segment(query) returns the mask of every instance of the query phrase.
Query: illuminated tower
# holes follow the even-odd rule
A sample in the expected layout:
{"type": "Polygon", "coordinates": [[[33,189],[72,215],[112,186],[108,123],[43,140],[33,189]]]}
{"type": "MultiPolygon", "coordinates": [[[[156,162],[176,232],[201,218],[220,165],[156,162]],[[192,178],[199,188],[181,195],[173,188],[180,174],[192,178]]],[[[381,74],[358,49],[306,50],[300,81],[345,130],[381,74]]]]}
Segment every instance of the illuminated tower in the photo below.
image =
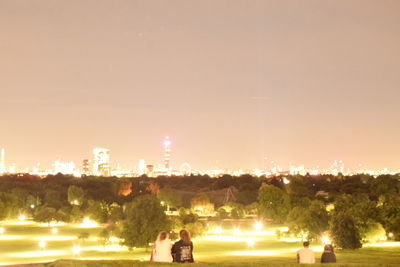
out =
{"type": "Polygon", "coordinates": [[[93,174],[96,176],[110,176],[110,151],[109,149],[101,148],[94,148],[93,151],[93,174]]]}
{"type": "Polygon", "coordinates": [[[166,136],[166,137],[163,144],[164,144],[164,166],[166,170],[170,170],[170,151],[171,142],[168,136],[166,136]]]}
{"type": "Polygon", "coordinates": [[[0,150],[0,173],[4,173],[6,172],[5,159],[5,150],[6,149],[2,148],[0,150]]]}

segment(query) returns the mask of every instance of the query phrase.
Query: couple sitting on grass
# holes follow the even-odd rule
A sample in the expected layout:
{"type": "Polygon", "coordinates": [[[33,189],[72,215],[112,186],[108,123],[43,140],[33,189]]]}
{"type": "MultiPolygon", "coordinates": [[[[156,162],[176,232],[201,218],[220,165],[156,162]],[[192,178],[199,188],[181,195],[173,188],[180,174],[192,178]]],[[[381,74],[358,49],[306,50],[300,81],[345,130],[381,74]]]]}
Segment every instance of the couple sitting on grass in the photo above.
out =
{"type": "Polygon", "coordinates": [[[159,262],[167,262],[190,263],[194,262],[192,251],[193,253],[193,244],[190,238],[190,233],[186,230],[181,230],[179,234],[180,240],[176,242],[172,245],[170,240],[168,239],[169,235],[167,232],[160,232],[157,239],[154,243],[151,255],[150,261],[159,262]]]}
{"type": "MultiPolygon", "coordinates": [[[[309,242],[304,242],[303,245],[303,249],[300,249],[297,253],[297,262],[301,264],[314,264],[315,260],[314,251],[309,248],[309,242]]],[[[333,246],[329,244],[328,244],[324,246],[324,251],[321,257],[321,263],[336,263],[336,257],[333,250],[333,246]]]]}

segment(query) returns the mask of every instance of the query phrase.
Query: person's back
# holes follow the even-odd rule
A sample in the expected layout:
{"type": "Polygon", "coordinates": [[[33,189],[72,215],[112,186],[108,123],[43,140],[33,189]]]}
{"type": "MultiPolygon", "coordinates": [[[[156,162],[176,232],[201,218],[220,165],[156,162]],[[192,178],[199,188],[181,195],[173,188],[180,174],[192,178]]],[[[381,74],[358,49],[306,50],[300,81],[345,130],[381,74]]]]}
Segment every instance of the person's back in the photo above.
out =
{"type": "Polygon", "coordinates": [[[321,259],[321,263],[336,263],[336,257],[334,253],[333,246],[331,245],[325,245],[323,255],[322,253],[321,259]]]}
{"type": "Polygon", "coordinates": [[[315,252],[310,249],[309,248],[309,242],[304,242],[303,244],[304,248],[303,248],[298,251],[297,252],[297,262],[301,264],[314,264],[315,262],[315,258],[314,253],[315,252]]]}
{"type": "Polygon", "coordinates": [[[181,230],[180,233],[181,240],[177,241],[172,247],[171,251],[173,256],[173,260],[174,262],[183,263],[190,263],[194,262],[193,255],[193,244],[190,239],[190,235],[188,231],[184,230],[181,230]]]}
{"type": "Polygon", "coordinates": [[[158,240],[155,244],[154,253],[154,261],[159,262],[172,262],[171,248],[172,246],[171,242],[167,239],[159,241],[158,240]]]}

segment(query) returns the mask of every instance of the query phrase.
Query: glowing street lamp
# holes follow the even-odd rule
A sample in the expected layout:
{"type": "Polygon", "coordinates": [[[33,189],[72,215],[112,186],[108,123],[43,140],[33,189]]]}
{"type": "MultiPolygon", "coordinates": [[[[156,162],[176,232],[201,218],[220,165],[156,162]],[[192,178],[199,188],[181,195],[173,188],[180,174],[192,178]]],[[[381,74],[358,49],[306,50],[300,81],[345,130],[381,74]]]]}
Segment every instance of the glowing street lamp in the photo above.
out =
{"type": "Polygon", "coordinates": [[[5,232],[5,228],[4,227],[0,227],[0,233],[2,236],[5,232]]]}
{"type": "Polygon", "coordinates": [[[45,241],[41,240],[41,242],[40,240],[38,244],[40,249],[44,249],[46,246],[47,245],[45,241]]]}
{"type": "Polygon", "coordinates": [[[241,233],[240,228],[236,227],[235,227],[232,232],[234,235],[239,235],[241,233]]]}
{"type": "Polygon", "coordinates": [[[257,230],[261,230],[263,228],[263,224],[259,221],[258,221],[254,223],[254,228],[257,230]]]}
{"type": "Polygon", "coordinates": [[[21,221],[25,221],[26,220],[26,216],[22,214],[20,216],[19,214],[18,220],[21,221]]]}
{"type": "Polygon", "coordinates": [[[388,236],[390,238],[394,237],[393,236],[393,233],[389,233],[388,236]]]}
{"type": "Polygon", "coordinates": [[[78,245],[74,245],[72,248],[73,255],[76,256],[80,254],[81,250],[80,246],[78,245]]]}
{"type": "Polygon", "coordinates": [[[247,241],[247,244],[249,248],[253,248],[255,244],[256,243],[252,240],[248,240],[250,241],[247,241]]]}
{"type": "Polygon", "coordinates": [[[31,209],[34,209],[35,207],[34,203],[33,205],[32,203],[30,206],[31,209]]]}
{"type": "Polygon", "coordinates": [[[222,232],[222,227],[218,226],[214,228],[214,232],[217,234],[221,234],[222,232]]]}
{"type": "Polygon", "coordinates": [[[327,236],[323,236],[322,235],[321,240],[323,243],[324,244],[331,244],[331,241],[329,237],[327,236]]]}

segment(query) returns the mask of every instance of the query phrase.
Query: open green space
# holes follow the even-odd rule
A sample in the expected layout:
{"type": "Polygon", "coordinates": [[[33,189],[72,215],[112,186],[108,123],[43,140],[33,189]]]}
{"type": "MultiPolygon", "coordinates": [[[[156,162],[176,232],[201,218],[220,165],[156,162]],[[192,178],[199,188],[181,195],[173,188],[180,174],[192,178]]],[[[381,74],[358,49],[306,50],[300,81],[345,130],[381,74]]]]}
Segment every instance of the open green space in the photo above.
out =
{"type": "MultiPolygon", "coordinates": [[[[51,262],[50,266],[166,266],[162,264],[154,264],[147,262],[150,253],[141,248],[130,251],[125,247],[119,246],[119,239],[112,239],[110,243],[104,246],[97,236],[102,228],[98,226],[87,226],[68,224],[64,225],[52,226],[30,222],[3,222],[0,226],[4,228],[4,233],[0,235],[0,264],[4,265],[51,262]],[[77,238],[83,232],[89,233],[89,237],[84,241],[77,238]],[[57,233],[53,232],[52,228],[57,228],[57,233]],[[42,249],[38,246],[42,242],[42,249]]],[[[222,224],[217,222],[215,226],[222,226],[222,232],[211,232],[201,238],[194,239],[194,255],[196,261],[214,266],[295,266],[295,253],[301,246],[301,241],[297,239],[283,238],[278,240],[275,235],[275,230],[282,226],[266,226],[261,230],[254,230],[249,222],[226,221],[222,224]]],[[[368,245],[358,250],[337,250],[338,266],[364,266],[368,265],[391,266],[400,266],[400,242],[383,242],[368,245]]],[[[317,262],[319,261],[322,249],[322,244],[312,244],[312,248],[315,252],[317,262]]],[[[209,228],[214,229],[213,224],[209,228]]]]}

